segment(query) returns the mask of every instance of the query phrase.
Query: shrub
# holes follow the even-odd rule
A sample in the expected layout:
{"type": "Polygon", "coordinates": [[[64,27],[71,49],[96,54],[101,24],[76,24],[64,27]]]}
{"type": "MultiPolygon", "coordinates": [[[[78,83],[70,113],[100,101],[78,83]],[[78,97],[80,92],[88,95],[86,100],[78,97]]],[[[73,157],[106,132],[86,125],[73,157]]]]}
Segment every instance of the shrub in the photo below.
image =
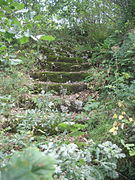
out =
{"type": "Polygon", "coordinates": [[[117,170],[117,165],[118,159],[125,157],[125,155],[120,151],[122,151],[116,144],[112,144],[112,143],[108,141],[101,144],[96,144],[92,141],[89,141],[85,149],[84,150],[80,149],[77,145],[73,143],[67,144],[63,144],[59,146],[50,142],[48,145],[43,145],[41,146],[44,150],[45,153],[54,153],[57,159],[57,165],[55,175],[56,178],[65,180],[69,179],[84,180],[84,179],[89,180],[104,180],[108,178],[110,178],[114,179],[119,176],[118,175],[116,168],[117,170]]]}

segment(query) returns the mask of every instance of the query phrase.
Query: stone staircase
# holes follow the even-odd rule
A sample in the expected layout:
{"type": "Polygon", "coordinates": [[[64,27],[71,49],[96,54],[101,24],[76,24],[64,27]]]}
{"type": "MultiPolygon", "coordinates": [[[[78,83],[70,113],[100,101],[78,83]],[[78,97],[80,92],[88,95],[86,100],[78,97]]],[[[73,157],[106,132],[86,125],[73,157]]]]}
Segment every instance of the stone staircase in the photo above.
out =
{"type": "Polygon", "coordinates": [[[88,70],[90,68],[90,64],[85,61],[84,59],[75,57],[71,58],[72,57],[52,56],[48,56],[44,61],[43,59],[39,69],[31,73],[31,77],[34,79],[35,79],[34,87],[34,91],[35,93],[39,93],[43,90],[46,92],[52,90],[56,91],[59,94],[68,94],[66,95],[77,93],[86,89],[87,89],[87,85],[83,80],[89,75],[88,70]]]}

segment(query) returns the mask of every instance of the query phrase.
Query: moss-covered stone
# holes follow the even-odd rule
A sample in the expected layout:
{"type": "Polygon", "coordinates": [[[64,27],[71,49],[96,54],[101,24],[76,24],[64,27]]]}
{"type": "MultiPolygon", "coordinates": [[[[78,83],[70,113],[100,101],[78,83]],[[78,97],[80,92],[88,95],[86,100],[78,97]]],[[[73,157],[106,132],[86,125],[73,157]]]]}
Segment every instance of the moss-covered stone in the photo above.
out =
{"type": "Polygon", "coordinates": [[[44,82],[48,81],[60,83],[71,82],[76,82],[84,80],[89,74],[88,72],[46,72],[38,71],[40,72],[35,72],[31,74],[31,78],[32,77],[35,79],[39,79],[40,81],[44,81],[44,82]]]}
{"type": "Polygon", "coordinates": [[[76,83],[70,84],[54,83],[50,84],[52,83],[47,84],[49,83],[36,83],[34,86],[34,90],[33,88],[34,93],[40,93],[43,89],[46,93],[47,92],[52,90],[58,93],[59,94],[64,94],[64,93],[68,95],[73,93],[77,93],[86,89],[87,89],[87,84],[83,83],[76,83]]]}
{"type": "Polygon", "coordinates": [[[69,71],[73,72],[80,71],[88,70],[90,68],[90,64],[88,63],[84,63],[80,64],[76,63],[72,63],[58,62],[47,62],[43,65],[42,65],[41,69],[44,69],[48,71],[58,71],[71,72],[69,71]]]}
{"type": "Polygon", "coordinates": [[[83,63],[84,61],[84,59],[77,57],[72,57],[74,58],[69,57],[59,56],[48,56],[47,60],[44,61],[51,61],[60,62],[73,63],[83,63]]]}
{"type": "MultiPolygon", "coordinates": [[[[46,59],[41,60],[40,65],[40,70],[36,72],[32,72],[31,75],[34,79],[37,79],[41,81],[41,83],[37,84],[34,85],[34,91],[38,93],[42,90],[48,91],[53,90],[59,93],[62,93],[63,89],[68,94],[70,94],[79,92],[87,88],[86,84],[82,83],[79,82],[82,81],[90,74],[86,71],[90,68],[90,64],[86,60],[79,57],[68,57],[73,53],[68,53],[67,49],[63,48],[58,48],[57,50],[55,49],[56,54],[57,52],[57,57],[53,51],[54,50],[45,46],[41,48],[42,53],[46,55],[46,59]]],[[[71,51],[72,49],[69,45],[69,50],[71,51]]]]}

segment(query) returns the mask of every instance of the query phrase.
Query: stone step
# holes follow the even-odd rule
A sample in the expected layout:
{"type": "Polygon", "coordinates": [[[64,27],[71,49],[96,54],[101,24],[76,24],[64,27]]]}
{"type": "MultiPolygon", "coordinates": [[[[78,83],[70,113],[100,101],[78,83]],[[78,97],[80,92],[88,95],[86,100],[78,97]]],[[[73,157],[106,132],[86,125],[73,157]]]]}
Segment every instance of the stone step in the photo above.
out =
{"type": "Polygon", "coordinates": [[[47,62],[42,65],[41,64],[41,69],[44,69],[48,71],[61,71],[68,72],[72,71],[72,72],[88,70],[91,66],[89,63],[84,63],[80,64],[76,63],[72,63],[58,62],[53,62],[49,61],[51,62],[47,62]]]}
{"type": "Polygon", "coordinates": [[[80,82],[72,83],[62,83],[46,82],[40,82],[38,81],[34,83],[33,88],[33,93],[36,94],[41,93],[43,91],[47,92],[52,90],[58,93],[58,95],[66,95],[64,94],[68,95],[77,93],[83,91],[87,89],[87,84],[85,83],[80,82]]]}
{"type": "Polygon", "coordinates": [[[29,75],[34,79],[37,79],[41,81],[47,82],[48,81],[60,83],[72,82],[76,82],[84,80],[89,74],[88,71],[72,72],[57,72],[41,71],[37,71],[39,72],[34,72],[29,75]]]}
{"type": "Polygon", "coordinates": [[[48,61],[60,62],[73,63],[84,63],[87,61],[79,57],[71,57],[57,56],[49,56],[46,58],[47,59],[43,61],[47,62],[45,61],[49,62],[48,61]]]}

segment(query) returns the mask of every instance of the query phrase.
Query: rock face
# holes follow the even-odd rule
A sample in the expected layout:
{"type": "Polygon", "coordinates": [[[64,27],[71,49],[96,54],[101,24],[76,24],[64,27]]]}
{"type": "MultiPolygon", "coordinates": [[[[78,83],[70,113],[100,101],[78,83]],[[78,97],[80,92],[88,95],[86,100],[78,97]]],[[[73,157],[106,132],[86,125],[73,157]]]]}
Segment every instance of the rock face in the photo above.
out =
{"type": "Polygon", "coordinates": [[[87,89],[87,84],[82,81],[89,75],[88,72],[89,67],[90,69],[90,64],[84,61],[86,61],[85,59],[79,58],[74,57],[74,58],[69,57],[55,56],[48,56],[46,59],[41,61],[41,64],[39,69],[38,70],[31,73],[31,77],[36,80],[37,80],[34,86],[34,91],[35,93],[39,93],[43,90],[46,92],[52,90],[56,91],[59,94],[70,94],[77,93],[86,89],[87,89]]]}

